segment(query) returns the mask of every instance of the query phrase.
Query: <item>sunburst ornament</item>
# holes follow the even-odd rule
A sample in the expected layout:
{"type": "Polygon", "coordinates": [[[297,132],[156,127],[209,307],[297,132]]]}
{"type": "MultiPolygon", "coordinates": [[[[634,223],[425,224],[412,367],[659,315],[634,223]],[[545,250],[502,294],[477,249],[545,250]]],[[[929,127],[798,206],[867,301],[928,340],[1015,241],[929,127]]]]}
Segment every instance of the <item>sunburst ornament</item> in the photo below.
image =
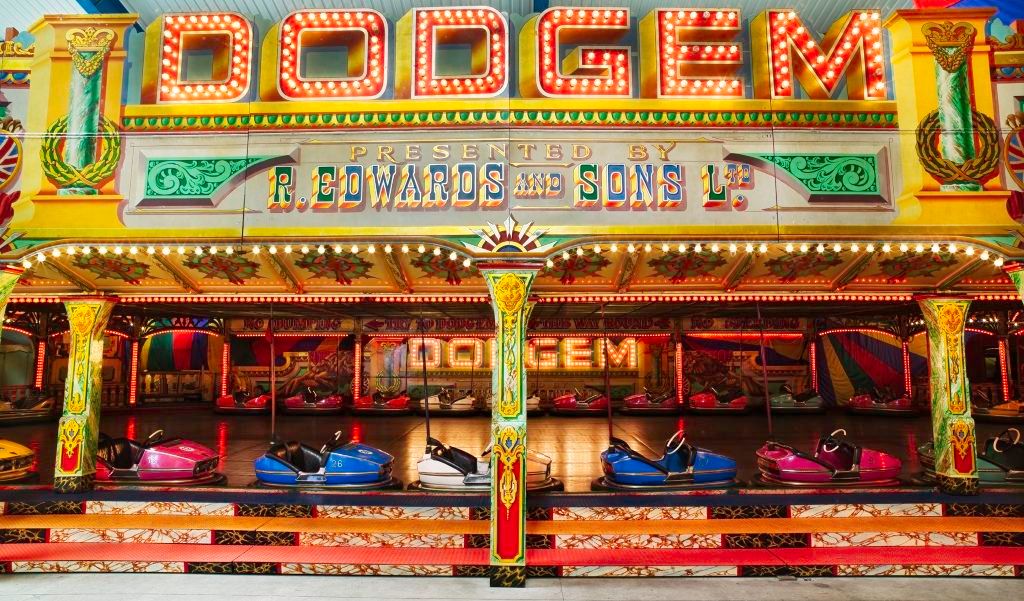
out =
{"type": "Polygon", "coordinates": [[[421,270],[429,276],[438,277],[444,277],[449,285],[460,285],[463,278],[480,276],[478,269],[472,265],[467,266],[462,262],[454,260],[443,254],[438,255],[430,252],[424,252],[413,258],[411,262],[413,266],[421,270]]]}
{"type": "Polygon", "coordinates": [[[350,252],[327,254],[306,254],[294,262],[299,267],[308,270],[317,277],[331,278],[341,285],[351,285],[353,280],[370,277],[369,274],[372,264],[358,255],[350,252]]]}
{"type": "Polygon", "coordinates": [[[234,284],[239,285],[244,284],[247,279],[257,276],[259,265],[239,255],[204,254],[202,255],[192,255],[183,261],[184,265],[203,274],[205,278],[218,279],[225,279],[234,284]]]}
{"type": "Polygon", "coordinates": [[[506,220],[500,225],[488,222],[488,228],[471,231],[480,238],[479,244],[463,243],[469,250],[482,253],[523,253],[544,252],[553,247],[555,243],[542,244],[540,239],[544,236],[547,230],[540,230],[530,231],[534,224],[531,222],[520,225],[510,213],[506,220]]]}

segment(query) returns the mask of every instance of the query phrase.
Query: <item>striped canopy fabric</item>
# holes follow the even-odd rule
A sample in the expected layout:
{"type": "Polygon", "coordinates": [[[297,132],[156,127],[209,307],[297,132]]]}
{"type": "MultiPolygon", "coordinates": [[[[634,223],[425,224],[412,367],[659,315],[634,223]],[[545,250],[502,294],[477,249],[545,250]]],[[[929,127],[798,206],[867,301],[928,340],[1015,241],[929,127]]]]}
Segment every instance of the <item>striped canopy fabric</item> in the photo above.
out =
{"type": "MultiPolygon", "coordinates": [[[[901,340],[890,334],[872,331],[827,333],[820,337],[817,364],[819,393],[827,403],[833,405],[845,405],[854,393],[880,388],[887,388],[900,393],[904,387],[901,340]]],[[[911,338],[910,349],[911,378],[916,379],[928,374],[926,339],[922,334],[911,338]]]]}

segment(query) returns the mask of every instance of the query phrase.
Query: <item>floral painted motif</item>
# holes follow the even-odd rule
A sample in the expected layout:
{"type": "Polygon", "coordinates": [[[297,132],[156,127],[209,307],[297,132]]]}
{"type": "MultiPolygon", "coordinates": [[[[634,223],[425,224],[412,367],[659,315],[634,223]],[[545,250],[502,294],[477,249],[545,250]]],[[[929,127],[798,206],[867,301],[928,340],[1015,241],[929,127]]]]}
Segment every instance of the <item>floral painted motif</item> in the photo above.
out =
{"type": "Polygon", "coordinates": [[[957,263],[957,259],[952,255],[946,252],[938,253],[914,254],[906,254],[881,260],[879,264],[883,273],[888,276],[889,283],[901,283],[910,278],[920,277],[925,278],[930,277],[940,270],[951,267],[957,263]]]}
{"type": "Polygon", "coordinates": [[[444,277],[449,285],[459,285],[464,278],[480,277],[478,269],[472,265],[467,267],[460,261],[451,259],[443,253],[438,255],[428,252],[420,254],[412,259],[412,265],[421,270],[429,276],[438,277],[444,277]]]}
{"type": "Polygon", "coordinates": [[[75,267],[88,270],[101,278],[120,280],[133,285],[139,285],[143,279],[149,277],[149,266],[130,257],[114,255],[101,255],[95,254],[83,255],[75,255],[72,263],[75,267]]]}
{"type": "Polygon", "coordinates": [[[295,261],[296,265],[313,273],[315,277],[331,278],[341,285],[350,285],[354,279],[368,278],[372,264],[358,255],[347,252],[342,253],[320,254],[307,254],[295,261]]]}
{"type": "Polygon", "coordinates": [[[648,261],[648,265],[659,275],[668,278],[674,285],[684,282],[687,278],[707,276],[727,263],[726,258],[717,253],[708,252],[694,253],[682,253],[671,251],[648,261]]]}
{"type": "Polygon", "coordinates": [[[203,274],[205,278],[214,279],[225,279],[234,284],[239,285],[244,284],[247,279],[255,277],[259,267],[257,264],[239,255],[205,254],[201,255],[190,255],[182,264],[203,274]]]}
{"type": "Polygon", "coordinates": [[[779,278],[781,282],[792,282],[798,279],[822,274],[829,269],[843,263],[840,254],[829,251],[824,252],[814,252],[786,253],[778,257],[766,261],[766,265],[772,274],[779,278]]]}
{"type": "Polygon", "coordinates": [[[560,257],[553,260],[553,266],[546,268],[540,272],[539,277],[558,277],[562,284],[571,285],[580,277],[595,275],[611,263],[605,256],[592,254],[578,255],[573,254],[567,259],[560,257]]]}

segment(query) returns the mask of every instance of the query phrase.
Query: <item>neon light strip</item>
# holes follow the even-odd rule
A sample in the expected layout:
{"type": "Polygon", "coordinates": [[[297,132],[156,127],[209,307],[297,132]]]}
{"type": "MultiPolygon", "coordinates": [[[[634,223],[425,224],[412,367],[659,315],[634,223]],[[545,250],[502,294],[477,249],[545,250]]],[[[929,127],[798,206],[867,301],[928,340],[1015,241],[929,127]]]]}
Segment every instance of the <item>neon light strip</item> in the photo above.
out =
{"type": "Polygon", "coordinates": [[[37,391],[43,387],[46,350],[46,340],[40,340],[37,344],[37,352],[35,366],[34,383],[34,387],[37,391]]]}
{"type": "Polygon", "coordinates": [[[138,368],[139,360],[139,350],[140,342],[136,339],[132,344],[130,361],[129,388],[129,394],[128,401],[129,405],[134,407],[137,403],[138,368]]]}
{"type": "Polygon", "coordinates": [[[1,330],[7,331],[11,331],[15,332],[20,333],[28,337],[33,338],[35,337],[35,334],[30,331],[26,329],[15,327],[13,326],[3,325],[1,330]]]}
{"type": "MultiPolygon", "coordinates": [[[[314,336],[328,338],[344,338],[350,335],[350,333],[340,332],[320,332],[316,331],[302,332],[279,332],[275,331],[272,335],[276,338],[301,337],[310,337],[314,336]]],[[[241,338],[257,338],[266,336],[266,331],[261,332],[240,332],[234,333],[234,336],[241,338]]]]}
{"type": "Polygon", "coordinates": [[[908,397],[912,395],[911,366],[909,347],[909,341],[903,340],[901,347],[903,373],[905,393],[908,397]]]}
{"type": "Polygon", "coordinates": [[[816,363],[817,351],[817,339],[811,339],[809,347],[809,357],[811,381],[811,387],[814,391],[818,391],[818,375],[816,363]]]}
{"type": "Polygon", "coordinates": [[[230,341],[225,340],[222,346],[221,368],[220,389],[220,396],[224,396],[228,394],[228,378],[230,367],[230,341]]]}
{"type": "Polygon", "coordinates": [[[683,349],[681,341],[675,344],[675,373],[676,393],[677,403],[681,405],[684,403],[683,377],[683,349]]]}
{"type": "Polygon", "coordinates": [[[361,394],[362,362],[362,339],[357,334],[354,349],[354,358],[353,379],[352,388],[353,398],[356,399],[360,398],[361,394]]]}
{"type": "MultiPolygon", "coordinates": [[[[104,330],[104,334],[109,336],[113,336],[126,339],[130,338],[130,335],[126,333],[109,329],[104,330]]],[[[62,330],[64,331],[55,332],[50,334],[50,337],[57,337],[62,336],[69,333],[69,330],[62,330]]]]}
{"type": "Polygon", "coordinates": [[[146,339],[155,336],[168,333],[201,333],[216,337],[223,337],[221,333],[209,330],[198,328],[167,328],[158,330],[145,334],[141,339],[146,339]]]}
{"type": "MultiPolygon", "coordinates": [[[[753,332],[715,331],[716,332],[705,331],[701,332],[684,333],[684,336],[702,339],[716,339],[737,340],[760,339],[760,332],[753,332]]],[[[765,339],[777,339],[784,340],[801,339],[805,335],[801,332],[764,332],[765,339]]]]}
{"type": "Polygon", "coordinates": [[[890,332],[876,328],[868,328],[837,328],[826,330],[819,332],[819,337],[832,334],[855,333],[873,333],[880,334],[891,337],[898,340],[898,336],[890,332]]]}
{"type": "Polygon", "coordinates": [[[1011,397],[1010,394],[1009,371],[1007,341],[1005,338],[1000,338],[998,342],[998,350],[1000,374],[1002,391],[1002,400],[1004,403],[1009,401],[1011,397]]]}

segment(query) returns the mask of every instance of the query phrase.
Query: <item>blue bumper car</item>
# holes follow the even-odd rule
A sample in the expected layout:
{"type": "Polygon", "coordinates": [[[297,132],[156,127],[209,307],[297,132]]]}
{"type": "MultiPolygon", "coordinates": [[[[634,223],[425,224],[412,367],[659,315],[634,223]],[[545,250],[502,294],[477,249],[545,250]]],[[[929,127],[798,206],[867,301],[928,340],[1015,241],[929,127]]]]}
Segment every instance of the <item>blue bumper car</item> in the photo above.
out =
{"type": "Polygon", "coordinates": [[[678,430],[667,442],[663,456],[657,459],[651,459],[633,449],[625,442],[616,438],[611,438],[611,446],[601,454],[604,476],[591,483],[594,490],[621,490],[644,491],[685,490],[704,488],[723,488],[735,484],[736,464],[733,459],[687,444],[683,430],[678,430]]]}
{"type": "Polygon", "coordinates": [[[363,490],[401,488],[401,482],[392,476],[394,457],[386,452],[371,446],[356,442],[340,443],[341,431],[318,450],[297,441],[273,444],[266,453],[255,460],[255,471],[258,485],[286,488],[322,488],[363,490]]]}

